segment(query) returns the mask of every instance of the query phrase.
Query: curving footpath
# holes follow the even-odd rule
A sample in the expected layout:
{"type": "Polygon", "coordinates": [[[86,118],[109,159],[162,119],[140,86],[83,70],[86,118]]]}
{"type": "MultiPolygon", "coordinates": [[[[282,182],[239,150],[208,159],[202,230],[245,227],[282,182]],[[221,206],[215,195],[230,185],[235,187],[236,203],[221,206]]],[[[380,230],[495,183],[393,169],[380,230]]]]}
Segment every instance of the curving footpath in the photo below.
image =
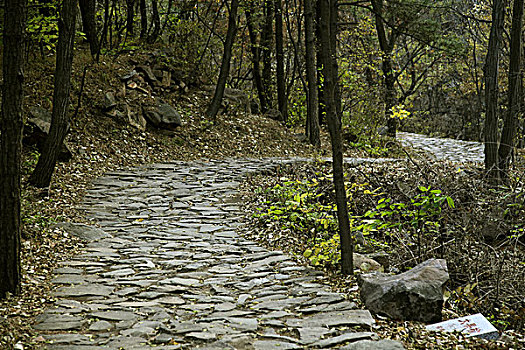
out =
{"type": "Polygon", "coordinates": [[[458,140],[443,138],[435,138],[424,135],[402,132],[398,132],[397,137],[403,146],[413,147],[414,148],[420,150],[438,160],[446,160],[459,163],[470,162],[484,162],[484,145],[479,142],[458,140]]]}
{"type": "Polygon", "coordinates": [[[272,170],[282,165],[304,159],[230,160],[220,161],[176,162],[139,167],[126,171],[109,173],[95,182],[85,198],[85,209],[89,218],[95,220],[101,229],[82,254],[62,263],[55,273],[53,283],[57,284],[55,305],[39,316],[34,326],[49,343],[43,348],[70,350],[99,349],[307,349],[315,348],[368,349],[404,349],[400,343],[387,340],[378,341],[371,328],[375,321],[367,310],[361,310],[343,294],[331,292],[325,284],[322,273],[298,264],[281,251],[271,251],[239,235],[242,213],[235,198],[240,179],[248,173],[272,170]]]}

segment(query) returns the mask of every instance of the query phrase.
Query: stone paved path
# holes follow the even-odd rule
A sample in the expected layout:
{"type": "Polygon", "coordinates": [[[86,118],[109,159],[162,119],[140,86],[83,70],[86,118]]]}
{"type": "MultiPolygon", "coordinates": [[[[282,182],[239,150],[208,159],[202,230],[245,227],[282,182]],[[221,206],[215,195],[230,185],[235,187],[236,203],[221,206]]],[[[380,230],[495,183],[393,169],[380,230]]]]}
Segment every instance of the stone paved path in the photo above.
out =
{"type": "MultiPolygon", "coordinates": [[[[55,271],[56,305],[39,316],[34,326],[50,343],[47,349],[171,349],[258,349],[365,348],[364,339],[376,340],[376,335],[370,331],[374,321],[368,310],[360,310],[342,294],[330,292],[324,283],[322,273],[297,264],[287,255],[279,251],[270,251],[239,235],[241,211],[235,199],[240,178],[248,172],[269,170],[294,160],[228,160],[224,161],[176,162],[146,166],[126,171],[110,173],[96,181],[84,200],[88,217],[95,219],[103,230],[93,232],[85,226],[85,236],[97,239],[89,243],[84,253],[64,263],[55,271]]],[[[376,341],[368,348],[403,349],[398,342],[376,341]]],[[[82,225],[75,228],[82,231],[82,225]]]]}
{"type": "Polygon", "coordinates": [[[398,138],[404,146],[409,146],[421,150],[437,159],[446,160],[462,163],[465,162],[484,162],[484,148],[483,144],[479,142],[475,142],[441,138],[434,138],[424,135],[400,132],[396,133],[398,138]]]}

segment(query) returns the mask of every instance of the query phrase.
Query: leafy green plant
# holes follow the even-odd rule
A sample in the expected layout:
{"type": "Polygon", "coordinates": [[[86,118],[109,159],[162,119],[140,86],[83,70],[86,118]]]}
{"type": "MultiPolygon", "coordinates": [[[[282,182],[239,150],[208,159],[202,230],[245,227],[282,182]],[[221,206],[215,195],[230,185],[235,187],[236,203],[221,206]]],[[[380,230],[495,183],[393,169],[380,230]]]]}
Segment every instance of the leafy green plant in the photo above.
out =
{"type": "Polygon", "coordinates": [[[43,57],[47,53],[54,53],[56,44],[58,37],[58,1],[45,2],[37,0],[30,1],[35,6],[29,6],[26,31],[31,42],[38,46],[43,57]]]}
{"type": "Polygon", "coordinates": [[[302,89],[297,89],[294,94],[290,95],[291,101],[289,111],[289,116],[287,120],[287,125],[291,127],[303,125],[306,119],[307,110],[306,97],[302,89]]]}
{"type": "Polygon", "coordinates": [[[400,239],[404,240],[403,244],[407,246],[413,246],[417,248],[419,258],[423,253],[423,235],[441,235],[444,218],[442,211],[446,208],[454,209],[455,205],[451,197],[443,195],[441,190],[423,186],[418,186],[418,192],[413,198],[409,198],[407,202],[395,202],[390,198],[385,196],[379,189],[371,190],[368,184],[354,184],[349,187],[350,193],[349,197],[361,191],[361,195],[369,195],[372,201],[377,196],[375,207],[367,210],[364,214],[355,213],[352,217],[353,223],[352,232],[359,232],[367,239],[368,243],[375,247],[388,250],[388,243],[393,244],[400,239]]]}
{"type": "Polygon", "coordinates": [[[318,173],[310,179],[298,180],[281,179],[284,181],[264,190],[267,199],[259,211],[253,215],[266,223],[277,225],[280,232],[291,230],[297,235],[304,237],[302,254],[315,266],[332,266],[338,263],[340,259],[339,246],[339,237],[337,233],[337,224],[334,214],[336,209],[329,198],[325,198],[323,189],[330,181],[329,177],[322,173],[318,173]]]}
{"type": "Polygon", "coordinates": [[[368,153],[370,156],[383,157],[388,156],[390,151],[389,148],[379,145],[373,145],[369,142],[366,142],[360,141],[358,142],[350,142],[349,145],[352,148],[361,149],[368,153]]]}
{"type": "Polygon", "coordinates": [[[271,198],[265,202],[269,205],[266,210],[262,209],[253,216],[263,219],[280,223],[283,229],[289,228],[301,232],[308,238],[317,236],[322,233],[334,229],[335,221],[326,214],[332,211],[334,207],[324,205],[317,200],[320,195],[310,190],[316,186],[317,180],[294,181],[286,181],[282,184],[278,184],[267,190],[267,195],[271,198]]]}
{"type": "Polygon", "coordinates": [[[341,257],[339,246],[340,246],[340,237],[338,233],[334,235],[326,238],[320,238],[315,240],[310,248],[306,249],[303,254],[304,257],[309,259],[313,266],[317,266],[336,265],[340,261],[341,257]]]}

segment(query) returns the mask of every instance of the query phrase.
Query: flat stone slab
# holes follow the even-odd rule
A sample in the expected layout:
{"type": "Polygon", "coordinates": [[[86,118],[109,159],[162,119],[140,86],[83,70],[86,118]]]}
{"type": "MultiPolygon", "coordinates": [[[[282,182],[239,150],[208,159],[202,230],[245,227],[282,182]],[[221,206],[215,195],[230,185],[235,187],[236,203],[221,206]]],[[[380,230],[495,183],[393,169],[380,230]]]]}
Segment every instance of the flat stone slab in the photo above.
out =
{"type": "Polygon", "coordinates": [[[157,306],[163,301],[160,298],[159,300],[151,301],[129,301],[116,303],[115,306],[118,306],[128,308],[141,308],[157,306]]]}
{"type": "Polygon", "coordinates": [[[107,331],[112,329],[113,328],[113,324],[107,321],[103,320],[101,321],[97,321],[93,323],[89,326],[89,330],[92,331],[107,331]]]}
{"type": "Polygon", "coordinates": [[[340,345],[349,342],[366,339],[370,339],[378,336],[374,333],[370,332],[348,332],[341,335],[321,340],[310,345],[314,347],[325,348],[331,348],[337,345],[340,345]]]}
{"type": "Polygon", "coordinates": [[[253,318],[230,317],[229,317],[225,319],[229,322],[229,325],[231,328],[243,331],[256,331],[258,327],[258,323],[257,319],[253,318]]]}
{"type": "Polygon", "coordinates": [[[70,274],[66,275],[60,275],[52,279],[51,283],[56,284],[81,284],[86,282],[86,280],[84,276],[79,274],[70,274]]]}
{"type": "Polygon", "coordinates": [[[376,341],[368,340],[363,340],[352,343],[340,348],[346,350],[404,350],[405,348],[401,342],[388,339],[376,341]]]}
{"type": "Polygon", "coordinates": [[[62,229],[66,232],[72,235],[89,242],[112,237],[111,235],[107,233],[103,230],[99,228],[83,224],[77,223],[63,222],[65,223],[58,223],[54,226],[62,229]]]}
{"type": "Polygon", "coordinates": [[[291,327],[298,327],[302,328],[307,327],[316,327],[323,326],[327,327],[350,326],[362,326],[371,327],[375,322],[375,321],[368,310],[346,310],[348,311],[320,313],[312,316],[297,319],[290,319],[286,321],[286,324],[291,327]]]}
{"type": "Polygon", "coordinates": [[[119,336],[114,339],[111,340],[106,346],[116,349],[130,349],[143,348],[147,344],[147,340],[143,338],[139,337],[121,336],[119,336]]]}
{"type": "Polygon", "coordinates": [[[193,287],[198,286],[202,284],[199,280],[190,278],[181,278],[176,277],[168,279],[167,279],[160,281],[161,284],[178,285],[182,286],[193,287]]]}
{"type": "Polygon", "coordinates": [[[145,338],[149,337],[155,334],[156,332],[154,328],[150,327],[143,326],[141,327],[134,327],[130,329],[126,329],[121,331],[120,334],[124,335],[125,336],[140,337],[145,338]]]}
{"type": "Polygon", "coordinates": [[[54,294],[58,297],[71,297],[96,296],[109,296],[114,289],[114,288],[100,284],[90,284],[88,285],[81,285],[70,287],[64,287],[58,288],[54,294]]]}
{"type": "Polygon", "coordinates": [[[302,349],[304,348],[300,345],[293,343],[283,341],[275,340],[258,340],[253,343],[254,350],[287,350],[302,349]]]}
{"type": "Polygon", "coordinates": [[[301,342],[305,344],[310,344],[315,342],[322,338],[325,334],[333,333],[333,331],[328,328],[324,327],[307,327],[303,328],[299,328],[297,331],[299,332],[301,342]]]}
{"type": "Polygon", "coordinates": [[[101,312],[95,312],[90,314],[91,317],[97,318],[102,320],[115,321],[125,321],[134,320],[138,319],[139,316],[132,312],[122,311],[103,311],[101,312]]]}
{"type": "Polygon", "coordinates": [[[171,305],[182,305],[186,303],[186,302],[184,299],[177,296],[165,296],[155,300],[157,303],[171,305]]]}
{"type": "Polygon", "coordinates": [[[80,334],[53,334],[51,335],[46,335],[45,338],[46,340],[51,342],[54,344],[63,344],[86,345],[94,345],[88,336],[80,334]]]}
{"type": "Polygon", "coordinates": [[[185,336],[187,338],[200,340],[205,341],[209,341],[217,339],[217,334],[213,332],[203,331],[199,332],[194,332],[186,333],[185,336]]]}
{"type": "Polygon", "coordinates": [[[79,316],[74,316],[67,314],[63,315],[59,314],[51,314],[43,314],[38,317],[36,321],[37,323],[32,327],[37,330],[56,331],[62,331],[80,329],[85,322],[83,318],[79,316]]]}

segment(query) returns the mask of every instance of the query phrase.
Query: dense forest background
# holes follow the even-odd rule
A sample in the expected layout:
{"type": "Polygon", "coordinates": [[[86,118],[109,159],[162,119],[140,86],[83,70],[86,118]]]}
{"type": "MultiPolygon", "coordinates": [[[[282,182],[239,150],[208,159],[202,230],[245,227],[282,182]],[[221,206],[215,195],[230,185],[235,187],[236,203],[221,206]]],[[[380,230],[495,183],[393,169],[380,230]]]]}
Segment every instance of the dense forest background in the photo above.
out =
{"type": "MultiPolygon", "coordinates": [[[[411,118],[403,119],[399,127],[407,130],[469,140],[482,140],[484,113],[484,90],[483,69],[487,52],[491,24],[492,4],[488,1],[410,1],[372,1],[340,2],[337,47],[344,124],[357,137],[368,138],[376,134],[377,128],[386,122],[383,116],[387,97],[393,99],[391,108],[410,112],[411,118]],[[386,60],[390,68],[383,67],[386,60]]],[[[78,43],[88,41],[95,60],[100,54],[114,56],[148,45],[157,45],[165,59],[190,84],[216,84],[227,34],[229,12],[234,9],[237,30],[232,47],[231,72],[227,78],[227,87],[243,89],[262,112],[278,108],[278,79],[283,80],[286,105],[279,108],[288,112],[281,118],[288,125],[303,125],[306,117],[306,49],[305,21],[316,13],[305,13],[309,1],[262,2],[250,1],[242,2],[238,11],[226,2],[187,1],[80,1],[82,20],[78,25],[78,43]],[[276,75],[278,68],[284,75],[276,75]]],[[[28,60],[55,52],[58,38],[59,3],[30,1],[28,5],[27,39],[25,45],[28,60]]],[[[505,106],[510,43],[501,37],[500,85],[501,105],[505,106]]],[[[511,23],[511,4],[507,4],[503,32],[509,37],[511,23]]]]}

